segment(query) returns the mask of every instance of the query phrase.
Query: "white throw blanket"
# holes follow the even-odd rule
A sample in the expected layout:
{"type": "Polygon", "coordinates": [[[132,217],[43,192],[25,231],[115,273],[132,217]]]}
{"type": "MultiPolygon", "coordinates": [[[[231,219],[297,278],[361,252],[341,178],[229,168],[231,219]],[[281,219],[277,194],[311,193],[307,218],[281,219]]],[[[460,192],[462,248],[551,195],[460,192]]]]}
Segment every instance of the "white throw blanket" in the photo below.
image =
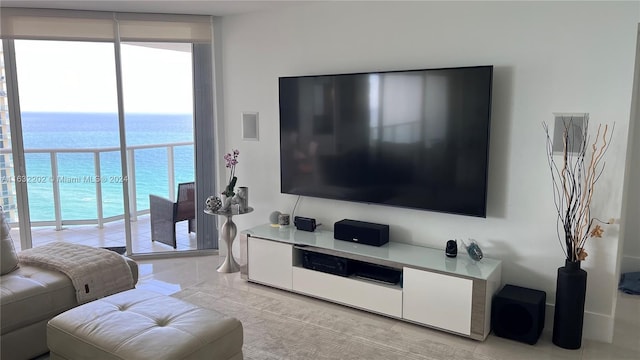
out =
{"type": "Polygon", "coordinates": [[[61,242],[54,242],[45,245],[21,251],[18,256],[20,264],[32,265],[62,272],[70,278],[76,291],[77,302],[80,304],[133,288],[134,282],[131,270],[124,257],[112,251],[83,245],[61,242]]]}

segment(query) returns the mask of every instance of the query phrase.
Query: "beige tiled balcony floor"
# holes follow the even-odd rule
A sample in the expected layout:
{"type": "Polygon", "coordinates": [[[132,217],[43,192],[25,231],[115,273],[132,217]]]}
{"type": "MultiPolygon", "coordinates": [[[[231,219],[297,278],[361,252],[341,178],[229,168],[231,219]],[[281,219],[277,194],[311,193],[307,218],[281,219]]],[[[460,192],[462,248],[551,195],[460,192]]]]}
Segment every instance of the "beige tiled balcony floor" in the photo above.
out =
{"type": "MultiPolygon", "coordinates": [[[[72,225],[64,226],[62,230],[56,231],[54,227],[35,227],[31,228],[33,245],[34,247],[55,241],[62,241],[100,247],[106,247],[125,246],[125,236],[124,221],[107,222],[101,230],[97,225],[72,225]]],[[[177,249],[165,244],[151,241],[151,234],[149,215],[138,216],[137,221],[131,223],[132,241],[132,250],[134,254],[168,252],[197,249],[196,237],[195,233],[188,233],[186,221],[176,224],[177,249]]],[[[12,228],[11,235],[17,250],[21,250],[19,228],[12,228]]]]}

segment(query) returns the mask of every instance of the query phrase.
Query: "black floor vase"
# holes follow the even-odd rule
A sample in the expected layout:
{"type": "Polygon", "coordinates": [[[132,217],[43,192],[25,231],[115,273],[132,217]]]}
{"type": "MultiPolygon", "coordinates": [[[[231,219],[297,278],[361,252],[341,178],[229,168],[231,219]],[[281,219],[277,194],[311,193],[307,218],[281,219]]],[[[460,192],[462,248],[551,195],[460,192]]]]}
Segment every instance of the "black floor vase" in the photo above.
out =
{"type": "Polygon", "coordinates": [[[587,280],[587,272],[580,268],[580,261],[566,261],[564,267],[558,268],[553,332],[552,340],[555,345],[567,349],[579,349],[581,346],[583,326],[585,297],[587,280]]]}

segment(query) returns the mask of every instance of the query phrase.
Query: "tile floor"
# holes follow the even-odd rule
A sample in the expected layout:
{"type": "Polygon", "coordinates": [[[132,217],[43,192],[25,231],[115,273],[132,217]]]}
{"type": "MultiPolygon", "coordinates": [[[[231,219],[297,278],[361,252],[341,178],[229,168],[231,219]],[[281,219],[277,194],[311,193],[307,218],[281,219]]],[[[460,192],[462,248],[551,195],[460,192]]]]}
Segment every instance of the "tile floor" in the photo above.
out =
{"type": "Polygon", "coordinates": [[[294,298],[311,307],[318,307],[319,311],[329,306],[334,311],[346,312],[351,316],[360,316],[364,318],[375,318],[376,322],[389,323],[395,330],[400,330],[406,338],[418,336],[438,343],[472,352],[474,359],[570,359],[593,360],[609,359],[613,360],[640,359],[640,297],[619,293],[617,301],[617,312],[613,344],[585,340],[580,350],[567,350],[556,347],[551,341],[551,329],[546,326],[541,339],[533,346],[490,335],[485,342],[478,342],[456,336],[341,306],[247,282],[239,277],[239,273],[229,274],[220,274],[216,272],[217,265],[222,261],[219,255],[167,259],[145,260],[139,261],[140,279],[137,287],[171,295],[186,289],[193,292],[200,288],[205,288],[211,284],[221,285],[233,291],[243,292],[247,295],[258,294],[274,298],[294,298]]]}
{"type": "MultiPolygon", "coordinates": [[[[104,224],[102,230],[95,225],[74,225],[64,226],[62,230],[56,231],[54,227],[32,227],[32,233],[33,247],[56,241],[63,241],[99,247],[106,247],[125,246],[125,236],[124,221],[117,221],[104,224]]],[[[131,223],[132,239],[132,250],[134,254],[145,253],[171,252],[176,251],[197,249],[196,237],[194,233],[188,233],[186,220],[176,224],[177,249],[165,244],[151,241],[149,215],[143,215],[138,217],[137,221],[131,223]]],[[[21,249],[19,231],[18,227],[11,230],[11,235],[17,251],[21,249]]]]}

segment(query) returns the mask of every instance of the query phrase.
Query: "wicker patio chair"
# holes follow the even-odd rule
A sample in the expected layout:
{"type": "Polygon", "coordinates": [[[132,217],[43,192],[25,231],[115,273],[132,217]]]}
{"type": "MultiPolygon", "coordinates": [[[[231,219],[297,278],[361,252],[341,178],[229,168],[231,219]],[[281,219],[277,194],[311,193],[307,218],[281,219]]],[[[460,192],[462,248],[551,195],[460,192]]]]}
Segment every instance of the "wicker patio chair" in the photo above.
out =
{"type": "Polygon", "coordinates": [[[182,221],[188,221],[188,233],[195,232],[196,228],[195,219],[195,182],[188,183],[182,183],[178,185],[178,193],[176,203],[170,200],[156,195],[149,194],[150,206],[151,236],[152,241],[157,241],[171,246],[175,249],[177,247],[176,240],[176,223],[182,221]]]}

